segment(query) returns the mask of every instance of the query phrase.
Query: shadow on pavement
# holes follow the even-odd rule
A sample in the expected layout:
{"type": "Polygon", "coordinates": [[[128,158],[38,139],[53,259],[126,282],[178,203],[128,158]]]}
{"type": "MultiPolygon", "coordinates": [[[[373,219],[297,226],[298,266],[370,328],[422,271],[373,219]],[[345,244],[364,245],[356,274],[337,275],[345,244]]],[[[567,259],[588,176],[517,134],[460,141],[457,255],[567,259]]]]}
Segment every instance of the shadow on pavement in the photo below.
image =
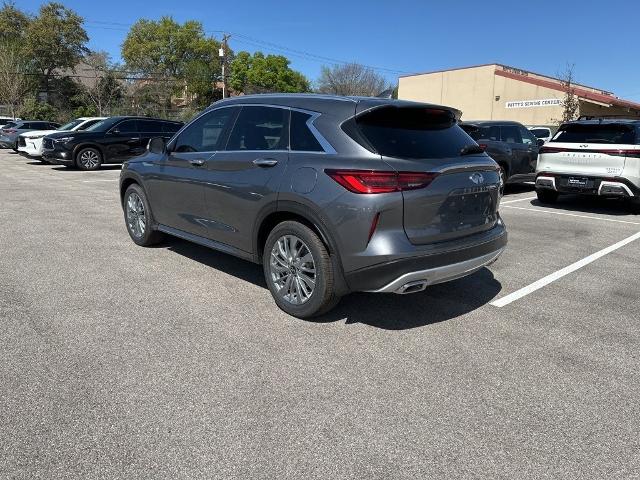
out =
{"type": "Polygon", "coordinates": [[[535,206],[558,210],[588,214],[598,214],[614,216],[628,216],[637,214],[637,207],[630,202],[621,199],[597,197],[598,196],[565,195],[561,195],[556,203],[542,203],[536,199],[532,200],[530,204],[535,206]]]}
{"type": "MultiPolygon", "coordinates": [[[[322,316],[309,321],[314,322],[325,323],[345,320],[346,324],[365,324],[378,328],[389,330],[402,330],[420,327],[452,319],[478,309],[496,297],[502,288],[489,269],[484,268],[474,274],[458,280],[429,287],[423,292],[407,295],[362,293],[355,293],[345,296],[333,310],[322,316]]],[[[261,266],[180,239],[169,238],[162,246],[178,254],[263,288],[267,288],[261,266]]],[[[277,308],[274,302],[273,308],[277,308]]]]}

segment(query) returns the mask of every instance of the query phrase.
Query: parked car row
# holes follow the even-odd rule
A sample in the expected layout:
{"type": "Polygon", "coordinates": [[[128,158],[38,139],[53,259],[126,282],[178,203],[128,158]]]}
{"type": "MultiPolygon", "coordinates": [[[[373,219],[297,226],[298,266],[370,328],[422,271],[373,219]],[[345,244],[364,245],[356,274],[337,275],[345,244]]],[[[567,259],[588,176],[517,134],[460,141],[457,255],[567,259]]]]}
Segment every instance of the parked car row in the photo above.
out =
{"type": "MultiPolygon", "coordinates": [[[[41,148],[33,141],[32,147],[44,160],[92,171],[105,163],[123,163],[120,179],[120,193],[127,231],[136,245],[151,246],[168,234],[261,264],[268,287],[277,305],[289,314],[303,318],[316,316],[332,308],[342,295],[357,291],[406,294],[422,291],[428,286],[466,276],[495,261],[507,245],[507,232],[498,210],[505,182],[534,181],[541,202],[553,202],[561,193],[576,193],[637,199],[640,195],[640,120],[593,120],[564,123],[547,143],[520,123],[504,121],[459,122],[460,112],[449,107],[378,98],[350,98],[320,95],[284,94],[243,96],[216,102],[186,125],[177,122],[139,117],[114,117],[103,119],[79,119],[43,136],[41,148]]],[[[26,143],[38,138],[37,133],[24,136],[26,143]]]]}
{"type": "Polygon", "coordinates": [[[15,120],[7,123],[0,129],[0,147],[13,149],[14,151],[18,151],[18,138],[21,134],[33,131],[45,131],[60,128],[59,124],[54,122],[40,121],[35,121],[15,120]]]}
{"type": "MultiPolygon", "coordinates": [[[[121,116],[117,117],[84,117],[76,119],[60,127],[51,130],[52,123],[42,122],[42,128],[23,129],[19,131],[11,127],[16,140],[11,140],[14,149],[25,156],[36,158],[45,163],[60,164],[85,170],[96,170],[103,164],[122,163],[129,158],[143,154],[151,137],[162,137],[168,140],[183,124],[179,122],[143,117],[121,116]]],[[[38,122],[28,122],[32,128],[38,122]]],[[[0,145],[4,138],[0,135],[0,145]]],[[[0,133],[4,134],[4,128],[0,133]]]]}

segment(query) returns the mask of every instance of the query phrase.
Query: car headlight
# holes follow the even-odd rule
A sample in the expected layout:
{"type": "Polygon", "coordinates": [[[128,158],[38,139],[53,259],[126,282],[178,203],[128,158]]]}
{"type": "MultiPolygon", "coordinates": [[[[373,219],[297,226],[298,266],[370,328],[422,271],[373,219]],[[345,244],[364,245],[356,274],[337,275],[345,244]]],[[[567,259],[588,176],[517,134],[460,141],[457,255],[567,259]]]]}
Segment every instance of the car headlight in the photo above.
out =
{"type": "Polygon", "coordinates": [[[53,139],[55,142],[62,143],[66,143],[72,140],[76,137],[70,136],[66,137],[62,137],[53,139]]]}
{"type": "Polygon", "coordinates": [[[34,135],[36,136],[23,137],[27,140],[33,140],[42,138],[46,135],[34,135]]]}

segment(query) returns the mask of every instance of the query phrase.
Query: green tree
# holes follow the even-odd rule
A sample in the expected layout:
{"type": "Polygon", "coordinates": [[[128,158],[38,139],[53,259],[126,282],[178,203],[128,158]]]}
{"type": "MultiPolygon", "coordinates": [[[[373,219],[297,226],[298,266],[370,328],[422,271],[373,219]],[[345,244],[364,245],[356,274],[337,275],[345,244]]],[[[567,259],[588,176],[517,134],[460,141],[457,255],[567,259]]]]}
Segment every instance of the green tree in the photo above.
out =
{"type": "Polygon", "coordinates": [[[31,20],[29,16],[17,8],[13,2],[4,2],[2,8],[0,8],[0,41],[17,41],[24,38],[25,32],[31,20]]]}
{"type": "Polygon", "coordinates": [[[54,107],[46,103],[39,102],[33,98],[29,98],[24,103],[18,113],[20,117],[32,120],[40,120],[53,121],[58,119],[59,111],[54,107]]]}
{"type": "Polygon", "coordinates": [[[229,84],[232,90],[239,93],[281,92],[286,93],[306,92],[310,91],[310,85],[305,76],[289,67],[290,62],[286,57],[279,55],[265,55],[261,52],[256,52],[252,55],[245,50],[237,54],[230,65],[231,72],[229,78],[229,84]]]}
{"type": "Polygon", "coordinates": [[[41,6],[37,16],[27,24],[25,39],[25,47],[33,61],[35,67],[42,76],[42,86],[48,95],[50,91],[50,82],[55,73],[61,70],[72,70],[80,61],[86,50],[85,46],[88,41],[88,36],[83,27],[83,19],[73,11],[56,2],[52,2],[41,6]]]}
{"type": "Polygon", "coordinates": [[[197,102],[205,102],[214,95],[214,89],[221,72],[220,60],[218,56],[219,42],[205,34],[202,24],[197,21],[190,21],[180,24],[170,17],[164,17],[157,21],[142,19],[133,25],[122,46],[122,56],[128,68],[139,73],[145,83],[158,82],[159,86],[155,90],[165,96],[164,101],[169,108],[172,95],[185,95],[197,102]]]}

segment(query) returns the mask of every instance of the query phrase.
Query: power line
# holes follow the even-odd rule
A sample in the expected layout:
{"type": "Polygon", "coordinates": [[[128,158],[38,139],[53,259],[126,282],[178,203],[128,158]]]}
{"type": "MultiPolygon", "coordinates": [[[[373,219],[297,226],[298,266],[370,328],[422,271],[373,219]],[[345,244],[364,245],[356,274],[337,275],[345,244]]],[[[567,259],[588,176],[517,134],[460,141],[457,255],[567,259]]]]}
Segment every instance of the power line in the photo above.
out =
{"type": "MultiPolygon", "coordinates": [[[[235,37],[237,42],[269,49],[276,52],[283,52],[305,60],[321,63],[328,63],[334,65],[346,65],[354,62],[324,56],[305,51],[292,48],[236,32],[230,32],[222,30],[206,30],[205,33],[210,34],[222,34],[229,33],[235,37]]],[[[122,23],[86,20],[86,24],[95,24],[92,28],[106,29],[123,31],[127,31],[134,25],[122,23]]],[[[404,74],[411,74],[412,72],[369,65],[362,65],[372,70],[403,75],[404,74]]]]}

